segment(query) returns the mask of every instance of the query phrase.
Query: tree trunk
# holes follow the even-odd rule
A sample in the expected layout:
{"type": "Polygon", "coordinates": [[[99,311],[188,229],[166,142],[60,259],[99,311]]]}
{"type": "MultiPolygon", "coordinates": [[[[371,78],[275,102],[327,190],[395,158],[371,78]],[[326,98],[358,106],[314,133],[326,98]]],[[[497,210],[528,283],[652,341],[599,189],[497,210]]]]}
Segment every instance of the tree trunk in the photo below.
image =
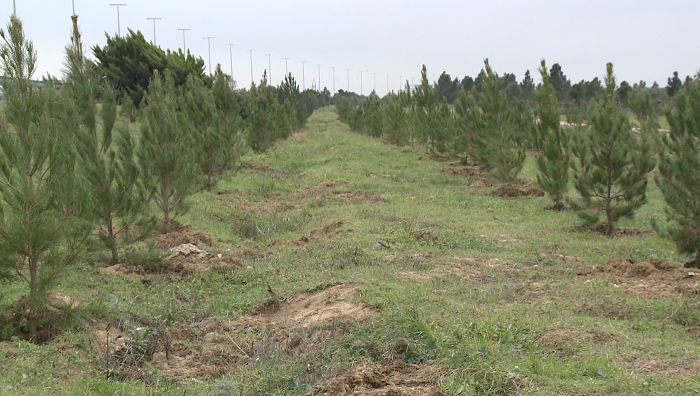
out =
{"type": "Polygon", "coordinates": [[[111,260],[111,264],[116,264],[119,262],[118,253],[116,242],[116,236],[114,235],[113,222],[113,218],[110,217],[108,223],[108,236],[109,238],[114,244],[111,250],[112,256],[111,260]]]}
{"type": "Polygon", "coordinates": [[[163,225],[164,233],[170,233],[170,218],[169,213],[170,209],[169,204],[170,177],[168,176],[164,182],[163,193],[163,208],[164,216],[163,225]]]}
{"type": "Polygon", "coordinates": [[[30,282],[30,293],[27,310],[28,310],[27,319],[30,331],[30,341],[36,343],[38,319],[37,313],[38,309],[34,305],[38,298],[38,272],[37,263],[34,258],[29,258],[30,282]]]}

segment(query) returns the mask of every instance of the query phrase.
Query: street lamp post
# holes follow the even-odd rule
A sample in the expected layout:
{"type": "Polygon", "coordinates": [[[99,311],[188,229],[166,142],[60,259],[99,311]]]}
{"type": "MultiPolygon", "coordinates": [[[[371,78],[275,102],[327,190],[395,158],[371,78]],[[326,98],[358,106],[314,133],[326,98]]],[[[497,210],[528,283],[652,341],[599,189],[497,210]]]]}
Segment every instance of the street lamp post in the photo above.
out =
{"type": "Polygon", "coordinates": [[[253,69],[253,65],[252,52],[254,51],[253,49],[249,49],[248,52],[250,53],[250,57],[251,73],[251,83],[254,83],[253,69]]]}
{"type": "Polygon", "coordinates": [[[230,65],[231,87],[233,90],[233,71],[232,52],[232,46],[236,45],[235,44],[229,43],[225,45],[227,45],[229,46],[230,52],[230,65]]]}
{"type": "Polygon", "coordinates": [[[303,86],[302,91],[305,91],[305,63],[308,61],[302,61],[303,69],[303,76],[302,80],[303,86]]]}
{"type": "MultiPolygon", "coordinates": [[[[72,3],[73,15],[76,15],[75,11],[75,7],[74,0],[72,0],[72,3]]],[[[15,1],[16,0],[13,0],[13,4],[15,1]]]]}
{"type": "Polygon", "coordinates": [[[286,60],[285,61],[285,77],[288,76],[289,72],[288,74],[288,63],[287,63],[289,59],[292,59],[288,57],[286,57],[282,59],[286,60]]]}
{"type": "Polygon", "coordinates": [[[118,21],[118,36],[121,36],[120,29],[120,6],[127,6],[127,4],[123,3],[112,3],[108,4],[111,6],[115,6],[117,7],[118,21]]]}
{"type": "Polygon", "coordinates": [[[321,84],[321,66],[320,64],[316,64],[318,65],[318,75],[319,77],[318,82],[318,86],[317,88],[318,92],[321,92],[321,88],[320,90],[321,84]]]}
{"type": "Polygon", "coordinates": [[[207,39],[208,43],[208,53],[209,65],[208,67],[210,75],[212,74],[211,71],[211,59],[210,40],[216,37],[213,36],[205,36],[204,39],[207,39]]]}
{"type": "Polygon", "coordinates": [[[336,91],[335,82],[335,67],[330,67],[332,68],[333,78],[333,93],[334,95],[336,91]]]}
{"type": "Polygon", "coordinates": [[[269,81],[272,82],[271,67],[271,54],[266,54],[266,55],[268,58],[268,69],[269,81]]]}
{"type": "Polygon", "coordinates": [[[186,42],[185,35],[186,31],[192,30],[188,28],[179,28],[176,30],[178,30],[182,31],[183,35],[183,54],[185,54],[185,58],[187,53],[186,48],[186,42]]]}
{"type": "Polygon", "coordinates": [[[153,18],[147,18],[147,20],[152,20],[153,22],[154,37],[154,41],[153,42],[154,46],[157,46],[156,37],[156,20],[160,20],[163,18],[155,18],[151,17],[153,18]]]}

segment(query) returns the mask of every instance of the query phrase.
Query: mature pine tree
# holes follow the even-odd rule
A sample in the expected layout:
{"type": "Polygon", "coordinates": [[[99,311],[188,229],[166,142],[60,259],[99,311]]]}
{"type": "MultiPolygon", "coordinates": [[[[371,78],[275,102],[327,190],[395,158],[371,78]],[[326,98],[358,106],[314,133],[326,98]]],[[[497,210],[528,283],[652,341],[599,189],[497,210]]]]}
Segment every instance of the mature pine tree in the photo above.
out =
{"type": "Polygon", "coordinates": [[[600,223],[600,213],[604,213],[606,224],[606,233],[611,237],[614,233],[614,225],[620,218],[633,216],[635,211],[646,202],[647,174],[655,167],[648,143],[642,142],[633,134],[628,116],[615,99],[614,95],[616,86],[612,63],[607,63],[607,69],[605,95],[592,105],[587,121],[588,127],[584,136],[578,136],[572,149],[578,160],[574,165],[574,184],[581,197],[581,201],[572,201],[572,206],[588,227],[600,223]]]}
{"type": "Polygon", "coordinates": [[[568,189],[569,171],[571,158],[567,130],[560,125],[560,116],[556,93],[550,81],[544,58],[539,69],[543,81],[542,86],[537,93],[538,106],[535,110],[536,122],[534,127],[535,133],[535,147],[538,154],[536,160],[538,172],[537,177],[537,183],[540,188],[552,197],[555,209],[560,210],[563,206],[562,201],[568,189]]]}
{"type": "Polygon", "coordinates": [[[115,263],[119,261],[118,246],[130,243],[143,238],[149,234],[155,223],[155,219],[144,214],[151,195],[144,182],[148,179],[148,169],[138,166],[135,153],[136,145],[128,130],[124,129],[119,132],[115,142],[112,137],[117,111],[115,92],[106,80],[99,76],[93,63],[85,58],[77,21],[77,16],[73,16],[73,35],[71,45],[66,48],[65,77],[64,88],[78,108],[81,127],[77,129],[78,149],[82,162],[80,168],[85,174],[91,194],[89,207],[95,218],[97,225],[97,236],[102,245],[111,251],[111,262],[115,263]],[[102,108],[98,110],[98,98],[101,98],[102,108]]]}
{"type": "Polygon", "coordinates": [[[472,111],[475,132],[473,140],[473,145],[476,151],[476,158],[479,166],[488,172],[495,169],[498,175],[498,179],[504,182],[513,182],[522,169],[526,157],[522,142],[523,131],[519,128],[520,120],[518,111],[508,105],[506,95],[498,77],[493,71],[486,58],[485,68],[480,75],[484,74],[481,93],[479,97],[479,106],[472,111]]]}
{"type": "Polygon", "coordinates": [[[438,99],[438,89],[437,84],[431,85],[428,80],[426,67],[423,65],[421,73],[421,85],[415,88],[413,92],[413,110],[415,117],[417,131],[421,140],[428,145],[432,154],[443,153],[447,151],[447,146],[451,137],[451,131],[449,127],[449,120],[444,119],[445,112],[441,107],[441,103],[438,99]]]}
{"type": "Polygon", "coordinates": [[[213,187],[215,174],[218,167],[218,153],[221,148],[221,140],[217,129],[214,128],[218,114],[215,105],[213,95],[211,90],[207,89],[201,79],[191,75],[188,76],[184,91],[185,112],[187,113],[187,124],[196,144],[196,154],[200,168],[207,178],[206,186],[208,191],[213,187]]]}
{"type": "Polygon", "coordinates": [[[670,126],[670,133],[662,137],[662,147],[659,164],[660,176],[656,177],[656,181],[667,203],[666,212],[670,224],[664,228],[655,224],[656,231],[675,242],[680,253],[696,255],[692,266],[700,269],[700,154],[700,86],[700,82],[694,81],[686,84],[675,96],[673,108],[666,113],[670,126]]]}
{"type": "Polygon", "coordinates": [[[177,92],[172,78],[166,73],[165,77],[161,76],[159,72],[155,71],[142,105],[144,113],[141,142],[143,146],[143,152],[140,158],[141,163],[149,167],[152,172],[156,191],[153,200],[163,214],[163,232],[169,232],[172,220],[178,215],[187,211],[186,199],[196,181],[195,177],[197,165],[196,151],[191,148],[195,146],[194,138],[189,132],[187,113],[179,110],[184,106],[184,101],[177,92]]]}
{"type": "Polygon", "coordinates": [[[0,47],[1,86],[6,99],[0,119],[0,191],[3,203],[0,207],[0,264],[28,283],[29,289],[27,305],[21,313],[28,322],[31,340],[37,341],[39,322],[44,313],[46,293],[65,267],[73,262],[93,227],[82,212],[85,193],[83,189],[84,182],[75,176],[74,167],[77,156],[74,135],[78,117],[77,110],[63,93],[57,91],[52,81],[44,80],[43,87],[37,87],[31,80],[36,64],[36,53],[32,44],[24,35],[21,21],[13,15],[6,29],[0,31],[0,37],[4,42],[0,47]]]}

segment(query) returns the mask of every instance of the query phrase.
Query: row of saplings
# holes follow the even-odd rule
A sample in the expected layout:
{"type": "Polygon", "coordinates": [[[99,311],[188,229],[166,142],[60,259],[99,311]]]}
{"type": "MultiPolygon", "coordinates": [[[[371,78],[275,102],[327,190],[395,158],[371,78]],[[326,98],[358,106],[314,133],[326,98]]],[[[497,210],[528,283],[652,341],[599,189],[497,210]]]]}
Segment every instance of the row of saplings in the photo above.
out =
{"type": "Polygon", "coordinates": [[[142,105],[142,126],[140,140],[125,128],[116,128],[118,108],[115,89],[95,72],[95,65],[84,56],[77,20],[74,15],[71,44],[66,47],[64,85],[58,90],[56,81],[46,78],[40,87],[30,81],[36,65],[36,52],[24,33],[21,21],[14,16],[5,30],[1,30],[0,62],[5,103],[0,127],[0,276],[22,278],[29,287],[29,294],[15,310],[14,319],[28,329],[30,338],[35,341],[47,315],[46,298],[49,288],[88,245],[109,251],[112,263],[120,260],[120,247],[144,238],[160,223],[163,232],[169,232],[174,217],[186,210],[186,198],[203,178],[209,190],[226,170],[234,167],[248,144],[287,136],[299,123],[289,104],[280,105],[263,85],[252,88],[247,102],[248,122],[241,120],[238,97],[231,87],[231,79],[218,68],[212,89],[207,89],[199,79],[190,78],[183,90],[176,88],[169,74],[155,72],[142,105]]]}
{"type": "Polygon", "coordinates": [[[473,160],[484,170],[505,183],[515,181],[526,159],[526,149],[532,150],[536,156],[538,186],[552,197],[555,209],[562,209],[565,199],[589,227],[601,224],[607,235],[614,235],[616,222],[622,218],[630,218],[646,201],[648,174],[658,165],[659,174],[654,178],[667,203],[668,225],[653,224],[661,235],[674,241],[680,253],[695,255],[695,261],[688,264],[700,267],[700,77],[687,81],[666,114],[671,130],[660,132],[659,123],[649,93],[644,90],[635,91],[628,104],[640,123],[634,128],[628,114],[614,98],[616,86],[612,63],[608,63],[603,95],[591,101],[586,109],[566,115],[570,123],[562,125],[555,91],[543,60],[539,70],[543,81],[537,92],[537,107],[532,111],[520,103],[513,106],[507,102],[505,90],[486,59],[485,70],[486,77],[481,92],[462,92],[453,109],[438,100],[437,87],[429,85],[424,65],[421,85],[388,96],[383,100],[371,94],[363,108],[344,102],[338,104],[339,118],[350,125],[351,129],[386,139],[399,145],[417,142],[428,146],[433,153],[449,152],[473,160]],[[566,200],[570,179],[580,198],[566,200]]]}

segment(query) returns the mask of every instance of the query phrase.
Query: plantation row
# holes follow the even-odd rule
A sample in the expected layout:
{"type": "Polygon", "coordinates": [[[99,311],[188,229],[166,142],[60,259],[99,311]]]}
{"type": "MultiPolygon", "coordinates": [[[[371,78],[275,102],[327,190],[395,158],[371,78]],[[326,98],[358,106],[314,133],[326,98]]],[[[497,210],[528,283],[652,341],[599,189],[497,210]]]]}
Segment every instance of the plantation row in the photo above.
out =
{"type": "Polygon", "coordinates": [[[226,170],[234,169],[247,147],[264,152],[276,139],[285,138],[304,124],[319,101],[310,102],[300,92],[293,78],[289,75],[274,95],[264,78],[259,86],[253,85],[245,97],[235,92],[230,78],[218,67],[210,90],[200,78],[191,75],[182,87],[176,87],[170,71],[154,72],[140,106],[140,139],[125,127],[118,128],[118,91],[84,54],[75,15],[71,43],[66,49],[64,84],[59,90],[57,80],[45,79],[41,87],[30,82],[37,60],[32,43],[25,36],[21,21],[14,16],[0,35],[4,41],[1,48],[2,86],[6,99],[0,130],[0,189],[2,196],[0,223],[0,260],[2,275],[21,277],[29,285],[29,298],[20,311],[30,327],[30,336],[33,340],[45,310],[44,299],[52,284],[66,267],[89,245],[111,252],[111,262],[119,262],[119,247],[144,238],[160,223],[163,232],[169,232],[173,219],[186,211],[188,194],[204,185],[209,190],[226,170]]]}
{"type": "Polygon", "coordinates": [[[661,132],[649,91],[637,86],[627,102],[640,124],[634,127],[627,112],[615,97],[616,83],[612,63],[607,64],[604,92],[592,100],[586,107],[572,107],[567,113],[567,123],[562,122],[557,96],[543,59],[540,70],[542,84],[536,93],[537,107],[531,110],[522,101],[510,104],[502,82],[486,60],[481,92],[462,90],[453,107],[438,99],[438,86],[429,84],[424,65],[421,85],[389,95],[381,100],[373,93],[361,107],[342,99],[337,105],[339,118],[354,130],[375,137],[383,137],[396,145],[419,144],[427,146],[434,155],[448,153],[462,158],[465,164],[472,161],[499,181],[509,183],[516,181],[525,161],[527,150],[536,156],[538,186],[552,198],[555,209],[562,210],[566,201],[589,228],[602,224],[607,235],[614,236],[615,224],[619,219],[632,216],[646,201],[648,175],[658,166],[659,173],[655,178],[667,204],[668,224],[654,224],[656,231],[676,242],[679,253],[695,254],[695,266],[700,266],[700,117],[700,82],[698,78],[688,79],[674,98],[673,106],[666,111],[671,132],[661,132]],[[578,195],[566,198],[571,184],[578,195]]]}

